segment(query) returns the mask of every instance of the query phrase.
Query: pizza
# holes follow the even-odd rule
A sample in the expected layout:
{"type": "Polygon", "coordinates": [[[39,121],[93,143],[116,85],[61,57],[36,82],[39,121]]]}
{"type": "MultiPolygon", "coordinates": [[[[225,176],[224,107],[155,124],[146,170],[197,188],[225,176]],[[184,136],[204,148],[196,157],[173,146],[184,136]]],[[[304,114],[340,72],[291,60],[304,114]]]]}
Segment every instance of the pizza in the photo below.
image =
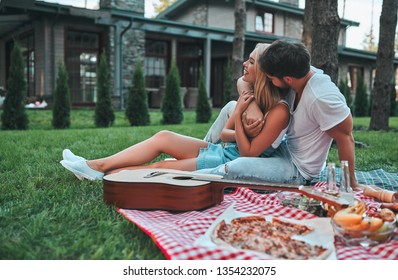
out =
{"type": "Polygon", "coordinates": [[[314,245],[304,241],[295,239],[292,237],[306,235],[313,232],[313,228],[303,225],[290,222],[274,217],[271,221],[267,221],[264,216],[249,216],[232,219],[230,223],[226,223],[224,219],[214,228],[211,234],[211,238],[213,242],[219,245],[231,248],[256,251],[257,252],[264,253],[278,259],[324,259],[330,254],[330,250],[318,245],[314,245]]]}

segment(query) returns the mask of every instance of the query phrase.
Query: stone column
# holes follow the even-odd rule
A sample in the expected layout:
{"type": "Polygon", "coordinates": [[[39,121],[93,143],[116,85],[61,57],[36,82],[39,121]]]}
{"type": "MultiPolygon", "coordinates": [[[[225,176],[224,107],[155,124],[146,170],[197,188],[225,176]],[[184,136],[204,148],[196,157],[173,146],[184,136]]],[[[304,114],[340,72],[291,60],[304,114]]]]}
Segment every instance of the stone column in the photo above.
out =
{"type": "MultiPolygon", "coordinates": [[[[145,53],[145,31],[129,27],[130,21],[126,20],[116,21],[114,26],[111,27],[108,33],[108,41],[107,52],[109,57],[109,61],[113,90],[113,98],[114,104],[121,109],[124,109],[125,98],[131,85],[133,73],[137,59],[143,60],[145,53]]],[[[141,13],[144,14],[145,4],[144,0],[100,0],[100,8],[111,8],[141,13]]],[[[144,61],[142,61],[142,65],[144,65],[144,61]]]]}

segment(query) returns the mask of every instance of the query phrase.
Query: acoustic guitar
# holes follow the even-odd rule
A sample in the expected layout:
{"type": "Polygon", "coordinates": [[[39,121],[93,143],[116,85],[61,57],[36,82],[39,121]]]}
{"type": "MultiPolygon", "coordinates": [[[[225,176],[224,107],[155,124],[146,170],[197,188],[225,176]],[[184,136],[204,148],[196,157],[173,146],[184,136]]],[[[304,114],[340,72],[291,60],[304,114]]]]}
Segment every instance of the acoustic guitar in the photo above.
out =
{"type": "Polygon", "coordinates": [[[103,176],[103,193],[105,203],[121,208],[127,209],[148,210],[187,211],[202,210],[218,204],[223,201],[224,191],[225,187],[244,187],[259,190],[289,191],[301,193],[307,196],[321,201],[338,209],[344,208],[353,203],[353,196],[346,196],[342,195],[334,196],[315,189],[310,186],[296,185],[275,183],[260,181],[229,180],[217,175],[199,174],[183,171],[168,169],[139,169],[135,170],[126,170],[116,173],[103,176]]]}

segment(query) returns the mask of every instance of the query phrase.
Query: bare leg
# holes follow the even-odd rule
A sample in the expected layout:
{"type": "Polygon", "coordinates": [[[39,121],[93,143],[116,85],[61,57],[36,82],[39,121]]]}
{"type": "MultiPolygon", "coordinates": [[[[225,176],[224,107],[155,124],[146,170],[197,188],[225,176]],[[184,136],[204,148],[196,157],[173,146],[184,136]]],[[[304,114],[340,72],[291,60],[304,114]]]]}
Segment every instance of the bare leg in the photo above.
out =
{"type": "Polygon", "coordinates": [[[196,157],[194,158],[177,160],[161,161],[149,164],[148,165],[132,166],[120,168],[118,169],[110,170],[107,174],[115,173],[119,172],[123,170],[132,170],[146,168],[162,168],[179,170],[186,171],[192,171],[197,170],[197,159],[196,157]]]}
{"type": "MultiPolygon", "coordinates": [[[[87,164],[93,169],[105,173],[112,170],[131,168],[146,164],[157,157],[162,153],[165,153],[179,160],[190,159],[195,159],[194,163],[189,161],[189,168],[193,170],[192,167],[196,168],[196,158],[198,155],[200,148],[204,148],[208,146],[207,142],[202,140],[182,135],[168,131],[160,131],[150,138],[134,145],[111,156],[104,158],[87,161],[87,164]]],[[[171,168],[172,164],[176,167],[180,164],[185,164],[182,162],[178,163],[164,163],[167,165],[171,166],[162,168],[171,168]]],[[[146,166],[147,168],[151,166],[146,166]]]]}

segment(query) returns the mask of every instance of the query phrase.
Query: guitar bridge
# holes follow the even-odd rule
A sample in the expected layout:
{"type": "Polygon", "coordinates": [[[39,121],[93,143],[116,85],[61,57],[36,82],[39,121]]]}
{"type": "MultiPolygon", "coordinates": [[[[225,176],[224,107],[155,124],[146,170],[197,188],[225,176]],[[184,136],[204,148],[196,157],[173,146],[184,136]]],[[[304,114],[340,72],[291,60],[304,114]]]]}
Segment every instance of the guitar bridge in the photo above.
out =
{"type": "Polygon", "coordinates": [[[144,178],[151,178],[162,175],[169,173],[167,172],[156,171],[152,172],[144,176],[144,178]]]}

